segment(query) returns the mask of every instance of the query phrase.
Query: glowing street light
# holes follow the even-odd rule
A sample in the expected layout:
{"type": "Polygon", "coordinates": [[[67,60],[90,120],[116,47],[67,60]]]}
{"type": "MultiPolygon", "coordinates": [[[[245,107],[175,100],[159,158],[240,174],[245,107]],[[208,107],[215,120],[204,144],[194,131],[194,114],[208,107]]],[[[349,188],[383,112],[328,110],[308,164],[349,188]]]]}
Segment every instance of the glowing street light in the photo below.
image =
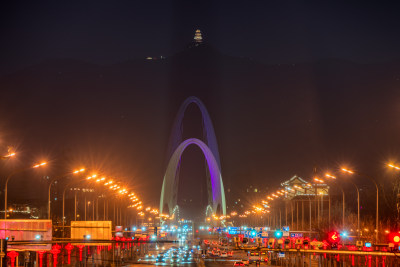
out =
{"type": "Polygon", "coordinates": [[[75,174],[80,173],[85,171],[85,170],[83,167],[82,169],[76,170],[72,173],[75,174]]]}
{"type": "Polygon", "coordinates": [[[15,152],[11,152],[13,153],[10,153],[6,155],[0,157],[0,159],[8,159],[13,157],[17,154],[15,152]]]}
{"type": "Polygon", "coordinates": [[[331,175],[328,173],[326,173],[325,176],[332,179],[336,179],[336,177],[332,175],[331,175]]]}
{"type": "Polygon", "coordinates": [[[324,182],[323,180],[318,178],[314,178],[314,181],[321,183],[325,183],[324,182]]]}
{"type": "Polygon", "coordinates": [[[342,168],[341,171],[342,171],[349,174],[354,174],[354,171],[348,170],[350,169],[342,168]]]}
{"type": "MultiPolygon", "coordinates": [[[[55,178],[50,181],[48,189],[48,218],[50,221],[51,217],[51,186],[53,183],[57,178],[55,178]]],[[[81,168],[81,169],[76,170],[72,172],[73,175],[81,173],[85,171],[85,168],[81,168]]],[[[69,174],[64,174],[66,175],[60,176],[63,177],[69,174]]]]}
{"type": "Polygon", "coordinates": [[[4,204],[5,202],[5,208],[4,212],[5,220],[7,219],[7,205],[8,187],[8,183],[11,177],[15,175],[16,174],[29,170],[32,168],[38,168],[43,166],[47,164],[46,162],[42,162],[42,163],[34,165],[34,166],[23,169],[21,169],[11,173],[6,179],[5,186],[5,199],[4,204]]]}
{"type": "MultiPolygon", "coordinates": [[[[399,169],[400,171],[400,167],[392,163],[388,163],[388,165],[387,163],[388,167],[392,168],[398,171],[399,169]]],[[[400,222],[400,211],[398,208],[397,210],[397,223],[398,221],[397,225],[399,226],[400,222]]]]}
{"type": "Polygon", "coordinates": [[[32,168],[38,168],[47,164],[46,162],[42,162],[42,163],[34,165],[32,168]]]}
{"type": "Polygon", "coordinates": [[[346,173],[351,174],[357,174],[368,179],[373,182],[376,188],[376,242],[378,242],[379,224],[379,189],[377,184],[375,180],[369,176],[364,174],[357,171],[351,170],[344,168],[341,169],[341,170],[346,173]]]}
{"type": "Polygon", "coordinates": [[[394,168],[395,169],[400,170],[400,167],[390,163],[388,164],[387,164],[390,168],[394,168]]]}
{"type": "Polygon", "coordinates": [[[96,178],[98,176],[96,174],[92,174],[92,175],[87,177],[86,179],[89,180],[93,178],[96,178]]]}

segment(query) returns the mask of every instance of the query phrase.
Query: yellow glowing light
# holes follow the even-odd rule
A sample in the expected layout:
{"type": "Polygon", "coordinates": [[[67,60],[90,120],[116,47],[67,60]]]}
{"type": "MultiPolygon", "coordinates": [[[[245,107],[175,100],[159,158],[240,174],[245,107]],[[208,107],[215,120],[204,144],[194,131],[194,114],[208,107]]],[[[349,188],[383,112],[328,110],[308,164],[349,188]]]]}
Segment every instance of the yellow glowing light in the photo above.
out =
{"type": "Polygon", "coordinates": [[[16,155],[16,153],[10,153],[6,155],[5,154],[4,158],[8,158],[12,157],[16,155]]]}
{"type": "Polygon", "coordinates": [[[43,162],[39,164],[33,166],[33,168],[37,168],[43,166],[47,164],[46,162],[43,162]]]}
{"type": "Polygon", "coordinates": [[[388,164],[388,166],[395,169],[400,170],[400,167],[393,164],[388,164]]]}
{"type": "Polygon", "coordinates": [[[355,173],[354,172],[354,171],[349,170],[345,168],[340,169],[344,172],[351,174],[355,173]]]}

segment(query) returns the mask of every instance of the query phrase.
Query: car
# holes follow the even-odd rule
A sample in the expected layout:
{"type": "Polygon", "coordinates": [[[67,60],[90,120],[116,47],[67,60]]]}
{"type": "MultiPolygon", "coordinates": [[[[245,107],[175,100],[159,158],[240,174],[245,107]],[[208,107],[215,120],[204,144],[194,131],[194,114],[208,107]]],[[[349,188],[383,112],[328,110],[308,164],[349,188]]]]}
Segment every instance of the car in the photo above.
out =
{"type": "Polygon", "coordinates": [[[148,259],[154,259],[155,257],[156,256],[150,253],[149,253],[145,255],[145,258],[148,259]]]}
{"type": "Polygon", "coordinates": [[[248,266],[249,264],[249,260],[247,259],[242,259],[242,262],[245,263],[243,264],[248,266]]]}
{"type": "Polygon", "coordinates": [[[220,255],[221,258],[227,258],[228,256],[227,252],[221,252],[220,255]]]}
{"type": "Polygon", "coordinates": [[[227,253],[228,257],[233,257],[233,251],[228,251],[227,253]]]}
{"type": "Polygon", "coordinates": [[[232,266],[245,266],[245,264],[241,261],[237,261],[233,263],[235,264],[232,266]]]}
{"type": "Polygon", "coordinates": [[[170,262],[172,263],[176,263],[180,262],[180,257],[176,255],[173,255],[171,258],[170,262]]]}
{"type": "Polygon", "coordinates": [[[166,260],[164,256],[159,254],[156,259],[156,262],[162,263],[167,261],[166,260]]]}
{"type": "Polygon", "coordinates": [[[187,262],[192,260],[192,256],[191,253],[187,252],[183,255],[183,258],[182,256],[183,261],[187,262]]]}

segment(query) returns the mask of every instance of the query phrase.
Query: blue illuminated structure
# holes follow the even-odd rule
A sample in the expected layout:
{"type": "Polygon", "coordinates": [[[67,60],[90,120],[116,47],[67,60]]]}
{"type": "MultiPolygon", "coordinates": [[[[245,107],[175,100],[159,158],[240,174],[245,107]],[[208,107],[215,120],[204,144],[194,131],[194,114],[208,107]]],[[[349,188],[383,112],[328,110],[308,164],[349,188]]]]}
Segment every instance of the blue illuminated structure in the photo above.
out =
{"type": "Polygon", "coordinates": [[[161,192],[160,205],[160,212],[164,214],[174,215],[177,220],[179,217],[179,208],[177,204],[177,200],[179,179],[179,170],[181,161],[181,157],[186,148],[190,145],[197,145],[204,154],[209,171],[209,175],[207,180],[208,188],[208,205],[206,209],[207,217],[211,213],[215,214],[226,215],[226,207],[225,196],[221,173],[221,168],[217,142],[212,122],[207,110],[201,100],[195,97],[189,97],[184,101],[179,110],[174,122],[167,151],[167,163],[161,192]],[[203,140],[192,138],[183,141],[182,130],[182,124],[184,115],[187,108],[192,103],[198,106],[202,114],[203,134],[203,140]]]}

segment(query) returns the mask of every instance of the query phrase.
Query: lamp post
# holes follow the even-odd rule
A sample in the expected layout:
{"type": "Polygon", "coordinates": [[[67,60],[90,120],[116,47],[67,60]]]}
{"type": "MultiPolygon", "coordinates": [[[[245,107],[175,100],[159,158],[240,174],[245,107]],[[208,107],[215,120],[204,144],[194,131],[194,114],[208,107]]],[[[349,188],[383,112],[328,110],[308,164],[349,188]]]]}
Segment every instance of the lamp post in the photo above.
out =
{"type": "MultiPolygon", "coordinates": [[[[397,218],[397,223],[396,225],[398,229],[400,225],[400,181],[398,177],[397,176],[397,181],[395,182],[396,200],[397,218]]],[[[387,163],[388,167],[392,168],[398,171],[400,170],[400,167],[395,165],[391,163],[387,163]]]]}
{"type": "MultiPolygon", "coordinates": [[[[354,182],[350,181],[349,182],[356,188],[357,194],[357,227],[358,235],[360,235],[360,199],[359,188],[354,182]]],[[[334,179],[336,179],[336,177],[328,174],[325,175],[328,177],[334,179]]]]}
{"type": "Polygon", "coordinates": [[[364,177],[368,179],[372,182],[373,182],[376,188],[376,230],[375,228],[376,234],[376,242],[378,242],[379,232],[379,189],[377,184],[375,180],[369,176],[357,171],[351,170],[344,168],[340,169],[345,173],[350,174],[356,174],[360,176],[364,177]]]}
{"type": "MultiPolygon", "coordinates": [[[[81,179],[77,181],[72,181],[67,184],[64,188],[63,192],[62,207],[62,222],[63,232],[63,236],[64,238],[64,234],[65,216],[65,194],[67,189],[74,183],[78,183],[88,179],[94,178],[92,177],[97,175],[92,175],[87,178],[81,179]]],[[[75,199],[75,210],[76,208],[76,197],[75,199]]],[[[75,211],[75,218],[76,216],[76,209],[75,211]]]]}
{"type": "MultiPolygon", "coordinates": [[[[345,195],[344,190],[338,183],[334,183],[341,189],[342,193],[342,228],[344,231],[345,227],[345,195]]],[[[325,176],[332,179],[336,179],[336,177],[328,174],[325,175],[325,176]]],[[[329,223],[330,221],[330,208],[331,202],[329,197],[329,199],[329,223]]]]}
{"type": "MultiPolygon", "coordinates": [[[[51,187],[55,180],[59,179],[59,178],[55,178],[51,180],[48,187],[48,218],[50,221],[51,217],[51,187]]],[[[84,172],[86,170],[83,168],[75,171],[71,173],[74,174],[76,174],[84,172]]],[[[60,178],[64,178],[70,174],[68,173],[69,174],[62,175],[60,178]]]]}
{"type": "Polygon", "coordinates": [[[8,189],[8,183],[11,178],[12,177],[17,174],[20,173],[24,172],[33,168],[38,168],[43,166],[47,164],[46,162],[42,162],[44,163],[37,164],[31,167],[26,168],[18,170],[13,172],[9,175],[7,176],[5,184],[5,199],[4,201],[5,205],[4,218],[6,221],[7,217],[7,207],[8,189]]]}

